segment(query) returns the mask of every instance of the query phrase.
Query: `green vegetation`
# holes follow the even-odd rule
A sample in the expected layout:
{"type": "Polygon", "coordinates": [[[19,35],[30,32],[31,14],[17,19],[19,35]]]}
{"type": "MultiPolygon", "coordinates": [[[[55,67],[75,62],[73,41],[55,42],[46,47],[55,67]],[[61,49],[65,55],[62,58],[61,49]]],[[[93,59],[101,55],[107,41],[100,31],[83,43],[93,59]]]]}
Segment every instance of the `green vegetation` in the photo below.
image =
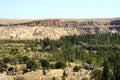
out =
{"type": "Polygon", "coordinates": [[[41,59],[43,60],[40,60],[42,67],[47,69],[47,67],[48,69],[50,65],[49,62],[45,59],[41,59]]]}
{"type": "Polygon", "coordinates": [[[52,80],[56,80],[56,78],[54,77],[52,77],[52,80]]]}
{"type": "Polygon", "coordinates": [[[57,69],[61,68],[65,68],[66,66],[65,62],[60,61],[55,64],[56,68],[57,69]]]}
{"type": "Polygon", "coordinates": [[[65,77],[67,77],[67,76],[65,69],[62,76],[62,80],[66,80],[65,77]]]}
{"type": "Polygon", "coordinates": [[[11,54],[15,55],[19,53],[19,50],[16,48],[11,48],[10,53],[11,54]]]}
{"type": "Polygon", "coordinates": [[[39,69],[40,65],[39,63],[32,61],[34,60],[30,60],[26,63],[27,69],[33,70],[38,69],[39,69]]]}
{"type": "Polygon", "coordinates": [[[89,80],[87,78],[83,78],[80,80],[89,80]]]}
{"type": "Polygon", "coordinates": [[[75,66],[73,69],[74,72],[78,72],[80,69],[80,67],[79,66],[75,66]]]}
{"type": "Polygon", "coordinates": [[[14,79],[16,80],[26,80],[22,77],[18,77],[16,78],[14,79]]]}
{"type": "MultiPolygon", "coordinates": [[[[55,69],[53,68],[60,69],[58,68],[64,69],[67,65],[65,64],[71,62],[78,63],[82,63],[81,68],[87,69],[88,70],[92,70],[92,74],[91,72],[92,78],[94,78],[96,80],[118,80],[120,76],[120,34],[118,33],[105,33],[101,34],[92,34],[78,35],[66,36],[62,37],[58,40],[51,40],[48,38],[47,38],[43,40],[36,39],[34,40],[0,40],[0,72],[7,71],[11,71],[13,72],[23,70],[27,71],[29,69],[31,70],[40,69],[42,68],[44,74],[46,74],[46,70],[50,68],[55,69]],[[19,69],[18,66],[24,66],[24,69],[19,69]]],[[[75,66],[73,70],[73,71],[77,71],[79,70],[77,66],[75,66]]]]}
{"type": "Polygon", "coordinates": [[[43,70],[43,75],[46,75],[46,68],[43,67],[42,72],[43,70]]]}
{"type": "Polygon", "coordinates": [[[92,75],[92,79],[93,78],[96,80],[100,80],[101,78],[102,70],[96,69],[94,70],[93,70],[91,74],[92,75]]]}

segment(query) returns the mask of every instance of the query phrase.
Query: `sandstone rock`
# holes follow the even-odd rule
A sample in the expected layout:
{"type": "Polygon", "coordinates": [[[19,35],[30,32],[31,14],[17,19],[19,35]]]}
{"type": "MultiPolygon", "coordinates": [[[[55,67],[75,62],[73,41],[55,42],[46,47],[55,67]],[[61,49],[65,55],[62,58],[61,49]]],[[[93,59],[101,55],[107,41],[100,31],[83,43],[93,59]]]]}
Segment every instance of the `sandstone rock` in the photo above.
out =
{"type": "Polygon", "coordinates": [[[106,21],[104,20],[99,19],[97,20],[93,19],[92,21],[92,19],[82,20],[70,20],[54,19],[39,20],[35,20],[23,21],[23,22],[21,21],[17,22],[17,21],[13,23],[12,21],[7,23],[8,24],[2,23],[2,20],[0,20],[1,21],[0,24],[0,39],[37,39],[35,38],[42,39],[47,38],[47,37],[51,39],[58,39],[62,36],[68,35],[72,35],[77,34],[77,35],[82,34],[93,34],[97,33],[114,32],[119,32],[120,30],[120,19],[118,18],[116,19],[106,19],[106,21]]]}

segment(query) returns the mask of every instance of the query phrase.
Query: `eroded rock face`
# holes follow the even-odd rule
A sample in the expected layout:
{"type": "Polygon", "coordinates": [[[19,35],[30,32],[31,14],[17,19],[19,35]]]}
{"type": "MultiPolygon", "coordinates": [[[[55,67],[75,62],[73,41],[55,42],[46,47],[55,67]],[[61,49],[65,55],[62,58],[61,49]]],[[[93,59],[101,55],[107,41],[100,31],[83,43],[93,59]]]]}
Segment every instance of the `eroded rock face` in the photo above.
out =
{"type": "Polygon", "coordinates": [[[113,20],[115,21],[111,21],[110,24],[111,25],[120,25],[120,20],[113,20]]]}
{"type": "Polygon", "coordinates": [[[4,24],[0,23],[0,39],[30,39],[41,38],[39,39],[48,38],[46,37],[53,39],[57,39],[61,37],[62,36],[66,35],[81,34],[93,34],[97,33],[114,32],[119,32],[120,30],[120,21],[119,19],[115,20],[112,19],[108,21],[91,20],[88,20],[90,19],[84,21],[80,20],[79,21],[77,20],[69,20],[53,19],[50,19],[46,20],[35,20],[31,21],[33,20],[26,22],[24,20],[24,22],[4,24]]]}
{"type": "Polygon", "coordinates": [[[96,22],[92,21],[78,22],[80,21],[63,21],[56,19],[54,20],[39,20],[28,22],[23,23],[11,24],[6,24],[8,25],[1,24],[0,26],[26,26],[31,27],[38,26],[51,27],[80,27],[91,26],[100,25],[98,26],[103,25],[109,25],[109,23],[96,22]]]}

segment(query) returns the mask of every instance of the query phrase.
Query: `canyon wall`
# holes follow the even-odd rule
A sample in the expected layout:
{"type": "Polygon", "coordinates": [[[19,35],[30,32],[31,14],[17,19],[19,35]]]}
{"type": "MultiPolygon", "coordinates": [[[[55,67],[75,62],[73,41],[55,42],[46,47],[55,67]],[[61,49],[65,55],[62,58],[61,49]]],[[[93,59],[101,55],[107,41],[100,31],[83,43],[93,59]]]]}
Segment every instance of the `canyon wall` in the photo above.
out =
{"type": "Polygon", "coordinates": [[[120,19],[118,18],[116,19],[88,19],[84,20],[80,19],[53,19],[37,20],[28,20],[24,21],[20,20],[21,21],[16,20],[12,21],[11,19],[9,22],[9,20],[5,22],[5,20],[3,23],[1,19],[0,21],[0,39],[37,39],[35,38],[43,39],[48,37],[49,38],[54,39],[58,39],[62,36],[68,35],[72,35],[77,34],[77,35],[84,34],[88,34],[103,33],[110,32],[114,33],[118,33],[120,30],[120,19]]]}

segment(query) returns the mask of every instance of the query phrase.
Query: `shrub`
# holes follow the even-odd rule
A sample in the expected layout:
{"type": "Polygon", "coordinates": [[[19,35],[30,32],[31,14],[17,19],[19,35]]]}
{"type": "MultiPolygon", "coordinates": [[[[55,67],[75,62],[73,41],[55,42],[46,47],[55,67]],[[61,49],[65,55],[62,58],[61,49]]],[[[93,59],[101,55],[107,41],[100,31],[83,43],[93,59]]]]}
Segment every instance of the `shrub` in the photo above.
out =
{"type": "Polygon", "coordinates": [[[80,80],[88,80],[88,78],[83,78],[80,80]]]}
{"type": "Polygon", "coordinates": [[[84,69],[89,70],[93,70],[94,69],[94,65],[86,63],[84,63],[83,66],[84,69]]]}
{"type": "Polygon", "coordinates": [[[55,64],[51,63],[53,64],[50,64],[50,69],[55,69],[55,64]]]}
{"type": "Polygon", "coordinates": [[[40,61],[43,68],[49,68],[50,64],[48,60],[44,59],[40,60],[40,61]]]}
{"type": "Polygon", "coordinates": [[[73,69],[74,72],[78,72],[80,69],[80,67],[79,66],[75,66],[73,69]]]}
{"type": "Polygon", "coordinates": [[[13,73],[14,69],[13,67],[9,67],[8,70],[8,71],[12,71],[13,73]]]}
{"type": "Polygon", "coordinates": [[[32,61],[34,60],[29,60],[26,65],[27,65],[27,68],[31,70],[34,69],[38,69],[40,66],[40,64],[36,62],[32,61]]]}
{"type": "Polygon", "coordinates": [[[31,59],[27,56],[22,56],[21,59],[21,63],[26,63],[31,59]]]}
{"type": "Polygon", "coordinates": [[[54,77],[52,77],[52,80],[56,80],[56,78],[54,77]]]}
{"type": "Polygon", "coordinates": [[[67,77],[67,74],[65,70],[64,69],[63,76],[66,77],[67,77]]]}
{"type": "Polygon", "coordinates": [[[11,61],[10,58],[6,57],[4,57],[3,60],[4,63],[9,63],[11,61]]]}
{"type": "Polygon", "coordinates": [[[63,68],[67,67],[66,66],[65,62],[60,61],[55,64],[56,69],[63,68]]]}
{"type": "Polygon", "coordinates": [[[43,67],[42,72],[43,70],[43,75],[46,75],[46,68],[43,67]]]}
{"type": "Polygon", "coordinates": [[[91,74],[92,78],[94,78],[96,80],[100,79],[100,77],[102,73],[102,71],[98,69],[96,69],[92,71],[91,74]]]}
{"type": "Polygon", "coordinates": [[[90,70],[93,70],[94,69],[94,65],[90,64],[89,67],[90,70]]]}
{"type": "Polygon", "coordinates": [[[26,80],[22,77],[18,77],[16,78],[14,79],[16,80],[26,80]]]}
{"type": "Polygon", "coordinates": [[[1,61],[3,60],[0,60],[0,72],[3,72],[5,68],[6,69],[7,69],[7,65],[6,64],[1,61]]]}
{"type": "Polygon", "coordinates": [[[15,55],[19,53],[19,50],[17,48],[13,48],[10,50],[10,54],[15,55]]]}
{"type": "Polygon", "coordinates": [[[83,68],[88,69],[89,69],[89,64],[88,63],[84,63],[83,66],[83,68]]]}

